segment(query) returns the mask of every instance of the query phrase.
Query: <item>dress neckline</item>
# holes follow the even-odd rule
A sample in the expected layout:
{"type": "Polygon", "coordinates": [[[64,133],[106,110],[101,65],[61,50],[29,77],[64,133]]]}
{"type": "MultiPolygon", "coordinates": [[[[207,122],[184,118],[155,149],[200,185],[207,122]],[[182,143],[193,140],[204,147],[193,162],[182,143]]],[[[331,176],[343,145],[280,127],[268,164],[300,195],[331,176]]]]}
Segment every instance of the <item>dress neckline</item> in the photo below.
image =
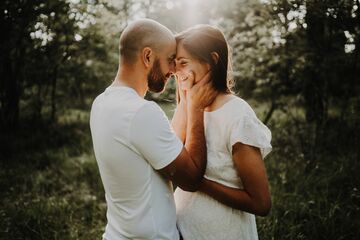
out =
{"type": "Polygon", "coordinates": [[[233,96],[232,99],[229,100],[223,104],[223,105],[216,109],[212,111],[204,111],[206,115],[207,114],[214,114],[218,112],[221,112],[222,110],[223,109],[227,106],[225,105],[229,105],[229,103],[237,99],[239,97],[233,96]]]}

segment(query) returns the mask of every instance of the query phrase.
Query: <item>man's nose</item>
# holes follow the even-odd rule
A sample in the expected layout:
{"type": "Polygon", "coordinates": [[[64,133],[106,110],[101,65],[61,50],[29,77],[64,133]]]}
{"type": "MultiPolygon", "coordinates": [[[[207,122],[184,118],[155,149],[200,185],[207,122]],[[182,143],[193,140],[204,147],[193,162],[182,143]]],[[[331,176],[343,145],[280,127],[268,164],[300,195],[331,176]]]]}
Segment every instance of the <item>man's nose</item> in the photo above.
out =
{"type": "Polygon", "coordinates": [[[176,71],[175,61],[173,61],[170,63],[169,70],[171,73],[175,73],[176,71]]]}

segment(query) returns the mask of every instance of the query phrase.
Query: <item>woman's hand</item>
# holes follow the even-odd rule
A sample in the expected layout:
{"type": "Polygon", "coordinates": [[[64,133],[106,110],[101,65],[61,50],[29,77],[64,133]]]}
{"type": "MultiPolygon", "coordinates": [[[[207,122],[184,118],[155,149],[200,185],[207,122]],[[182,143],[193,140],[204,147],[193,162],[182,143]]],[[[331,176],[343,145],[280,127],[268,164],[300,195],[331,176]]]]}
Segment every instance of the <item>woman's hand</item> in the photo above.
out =
{"type": "Polygon", "coordinates": [[[189,91],[192,87],[194,84],[195,78],[194,74],[191,70],[189,71],[179,71],[176,73],[178,82],[179,89],[183,90],[184,91],[189,91]]]}
{"type": "Polygon", "coordinates": [[[175,74],[176,88],[176,99],[177,105],[172,119],[171,124],[175,132],[184,144],[186,140],[187,116],[187,99],[186,94],[187,96],[186,90],[182,89],[181,84],[180,74],[175,74]]]}
{"type": "Polygon", "coordinates": [[[177,72],[175,75],[176,85],[176,93],[177,105],[182,104],[186,105],[186,92],[192,87],[193,83],[193,76],[192,78],[190,74],[185,74],[181,72],[177,72]]]}

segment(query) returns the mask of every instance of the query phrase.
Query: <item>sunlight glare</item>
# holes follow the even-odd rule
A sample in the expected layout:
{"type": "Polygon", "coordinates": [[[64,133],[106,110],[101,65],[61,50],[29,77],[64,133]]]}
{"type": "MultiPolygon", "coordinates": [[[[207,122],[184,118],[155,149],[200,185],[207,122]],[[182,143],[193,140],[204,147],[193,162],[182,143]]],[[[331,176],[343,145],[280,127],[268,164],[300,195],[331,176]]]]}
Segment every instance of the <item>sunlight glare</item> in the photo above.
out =
{"type": "Polygon", "coordinates": [[[183,19],[185,20],[184,22],[187,27],[190,26],[197,24],[198,24],[200,19],[198,5],[198,0],[185,0],[184,3],[183,19]]]}
{"type": "Polygon", "coordinates": [[[169,10],[173,9],[174,5],[175,4],[171,1],[167,1],[166,6],[167,9],[169,10]]]}

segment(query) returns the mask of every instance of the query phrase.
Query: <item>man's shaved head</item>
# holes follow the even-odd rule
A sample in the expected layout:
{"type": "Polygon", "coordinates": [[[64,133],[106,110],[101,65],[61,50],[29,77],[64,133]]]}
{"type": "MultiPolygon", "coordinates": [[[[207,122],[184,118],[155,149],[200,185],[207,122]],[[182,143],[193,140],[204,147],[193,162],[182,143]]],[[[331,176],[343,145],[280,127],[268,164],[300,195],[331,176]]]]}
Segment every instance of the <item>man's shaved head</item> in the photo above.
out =
{"type": "Polygon", "coordinates": [[[161,51],[163,45],[170,42],[175,40],[174,36],[170,30],[156,21],[149,19],[140,19],[142,20],[137,20],[128,25],[121,34],[119,47],[121,63],[122,62],[126,64],[131,64],[135,62],[138,55],[141,50],[146,47],[149,47],[155,51],[161,51]]]}

